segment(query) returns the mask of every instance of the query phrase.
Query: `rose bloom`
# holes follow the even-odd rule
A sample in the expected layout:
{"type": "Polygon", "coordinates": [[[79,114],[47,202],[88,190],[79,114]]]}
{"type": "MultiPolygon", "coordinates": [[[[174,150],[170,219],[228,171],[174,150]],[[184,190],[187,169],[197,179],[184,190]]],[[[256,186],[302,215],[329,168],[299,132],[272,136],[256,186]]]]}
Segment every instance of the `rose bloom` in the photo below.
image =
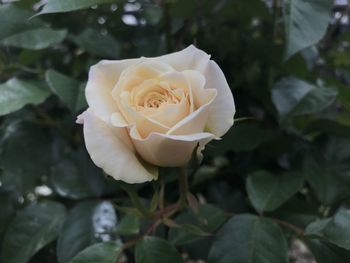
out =
{"type": "Polygon", "coordinates": [[[84,135],[86,147],[94,163],[114,178],[129,183],[140,183],[158,178],[158,166],[168,167],[186,166],[196,148],[199,156],[207,143],[213,139],[218,139],[227,132],[234,122],[235,107],[232,94],[222,71],[216,63],[204,52],[192,45],[181,51],[158,57],[120,60],[104,60],[91,67],[86,88],[86,97],[89,107],[83,114],[78,117],[78,122],[83,124],[84,135]]]}

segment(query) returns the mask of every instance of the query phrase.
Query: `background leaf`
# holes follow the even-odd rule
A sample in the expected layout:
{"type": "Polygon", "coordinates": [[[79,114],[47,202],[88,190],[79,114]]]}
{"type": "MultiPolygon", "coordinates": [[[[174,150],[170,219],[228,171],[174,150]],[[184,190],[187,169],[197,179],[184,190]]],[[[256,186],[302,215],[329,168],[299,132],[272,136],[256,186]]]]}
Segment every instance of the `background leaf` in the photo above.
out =
{"type": "Polygon", "coordinates": [[[16,34],[10,36],[6,38],[2,39],[1,43],[5,45],[12,46],[20,48],[36,50],[43,49],[48,47],[59,43],[64,40],[67,34],[67,30],[54,30],[46,28],[39,28],[35,29],[26,31],[16,34]]]}
{"type": "Polygon", "coordinates": [[[296,173],[284,174],[277,176],[271,174],[265,171],[259,171],[250,175],[247,180],[247,190],[249,198],[255,208],[259,211],[273,211],[285,202],[292,196],[301,189],[304,180],[302,175],[296,173]]]}
{"type": "Polygon", "coordinates": [[[73,38],[74,41],[79,47],[96,56],[106,58],[119,58],[119,53],[120,45],[116,39],[109,35],[103,35],[99,32],[93,29],[89,28],[81,33],[77,36],[73,38]]]}
{"type": "Polygon", "coordinates": [[[300,0],[287,0],[283,2],[284,6],[285,23],[287,43],[286,44],[286,58],[288,58],[297,52],[305,48],[315,44],[323,37],[326,32],[327,27],[330,21],[330,8],[333,1],[327,0],[306,1],[300,0]]]}
{"type": "Polygon", "coordinates": [[[316,235],[338,246],[350,250],[350,242],[349,238],[350,232],[348,225],[350,221],[350,210],[340,210],[333,218],[329,219],[325,219],[311,223],[307,228],[305,232],[309,235],[316,235]]]}
{"type": "Polygon", "coordinates": [[[300,115],[308,114],[317,113],[323,110],[329,106],[333,103],[337,95],[337,91],[333,89],[329,88],[321,87],[317,87],[306,82],[302,80],[292,77],[288,77],[283,79],[274,85],[272,92],[272,99],[277,109],[279,115],[282,121],[288,118],[300,115]]]}
{"type": "Polygon", "coordinates": [[[146,236],[142,240],[137,243],[135,250],[135,263],[159,263],[163,262],[176,263],[183,262],[181,257],[173,246],[165,240],[157,237],[146,236]]]}
{"type": "Polygon", "coordinates": [[[31,257],[38,251],[46,245],[56,239],[56,238],[60,231],[65,218],[65,210],[64,206],[58,203],[49,201],[31,205],[18,213],[11,223],[5,235],[2,249],[3,253],[3,258],[5,262],[14,263],[28,262],[31,257]]]}
{"type": "Polygon", "coordinates": [[[102,243],[98,243],[90,246],[85,249],[73,258],[70,262],[71,263],[97,263],[95,262],[102,263],[115,263],[121,251],[122,245],[120,242],[104,242],[102,243]]]}
{"type": "Polygon", "coordinates": [[[54,70],[48,70],[46,73],[46,81],[53,93],[55,93],[67,106],[71,111],[75,112],[79,112],[81,109],[86,107],[86,102],[84,94],[85,90],[84,85],[77,80],[69,77],[54,70]]]}
{"type": "Polygon", "coordinates": [[[35,83],[28,81],[21,80],[14,78],[0,85],[0,116],[16,111],[28,104],[40,104],[49,96],[49,92],[43,85],[39,83],[35,83]]]}
{"type": "Polygon", "coordinates": [[[209,254],[209,262],[222,263],[243,263],[247,262],[266,263],[277,263],[287,262],[287,243],[283,233],[277,225],[268,219],[264,219],[251,215],[246,214],[244,215],[239,215],[232,218],[220,229],[214,242],[209,254]]]}
{"type": "Polygon", "coordinates": [[[106,201],[104,202],[83,202],[79,204],[71,210],[63,227],[62,231],[59,236],[57,248],[58,262],[67,262],[84,249],[89,246],[100,240],[109,239],[109,241],[116,223],[116,215],[112,205],[106,201]],[[103,221],[104,217],[106,221],[103,221]]]}
{"type": "Polygon", "coordinates": [[[112,2],[112,0],[60,0],[59,2],[54,0],[48,0],[48,1],[44,6],[38,15],[52,13],[65,12],[72,11],[80,9],[87,8],[93,5],[100,4],[109,3],[107,2],[112,2]]]}

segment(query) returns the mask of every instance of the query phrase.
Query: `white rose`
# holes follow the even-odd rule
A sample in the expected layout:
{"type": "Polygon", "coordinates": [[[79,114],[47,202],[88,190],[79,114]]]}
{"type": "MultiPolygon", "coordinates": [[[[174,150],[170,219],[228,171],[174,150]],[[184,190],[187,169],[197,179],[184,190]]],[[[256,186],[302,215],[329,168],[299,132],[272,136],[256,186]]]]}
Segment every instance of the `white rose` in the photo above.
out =
{"type": "Polygon", "coordinates": [[[190,46],[182,51],[154,58],[142,58],[114,61],[104,60],[91,67],[86,88],[86,97],[89,107],[78,119],[84,126],[84,136],[87,149],[94,163],[117,180],[122,180],[128,183],[138,183],[158,179],[158,166],[176,167],[186,165],[190,159],[194,150],[198,146],[198,155],[210,140],[218,138],[225,134],[232,125],[235,112],[235,107],[233,97],[224,75],[218,65],[210,59],[209,55],[193,46],[190,46]]]}

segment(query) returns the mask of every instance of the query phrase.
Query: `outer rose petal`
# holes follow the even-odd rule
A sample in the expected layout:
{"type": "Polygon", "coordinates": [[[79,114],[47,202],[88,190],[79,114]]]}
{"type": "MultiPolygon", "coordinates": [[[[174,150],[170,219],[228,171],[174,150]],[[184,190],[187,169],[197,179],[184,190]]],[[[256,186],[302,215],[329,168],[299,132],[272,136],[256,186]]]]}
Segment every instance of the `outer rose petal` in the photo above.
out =
{"type": "Polygon", "coordinates": [[[208,118],[207,127],[216,137],[220,137],[225,134],[232,125],[235,112],[235,107],[232,93],[224,75],[219,66],[212,60],[210,60],[210,55],[192,45],[181,51],[155,58],[169,64],[177,70],[179,71],[190,70],[197,70],[205,76],[206,82],[205,89],[217,89],[217,96],[212,104],[208,118]]]}
{"type": "Polygon", "coordinates": [[[141,59],[126,59],[128,60],[114,61],[104,60],[93,66],[91,68],[89,72],[89,77],[86,88],[85,92],[87,101],[89,106],[94,114],[109,124],[111,114],[115,112],[119,112],[117,105],[111,94],[114,87],[119,78],[122,71],[126,68],[138,62],[141,59]]]}
{"type": "Polygon", "coordinates": [[[117,180],[121,180],[127,183],[140,183],[157,179],[158,173],[157,168],[151,165],[140,162],[135,153],[134,149],[128,136],[125,128],[116,128],[105,123],[97,117],[88,109],[84,114],[84,135],[86,147],[92,159],[96,165],[100,167],[108,174],[117,180]]]}
{"type": "Polygon", "coordinates": [[[229,129],[233,124],[234,121],[235,107],[233,96],[229,86],[224,75],[222,71],[219,67],[215,62],[211,60],[208,65],[204,73],[203,73],[206,78],[206,83],[205,88],[214,88],[218,90],[217,95],[214,101],[212,102],[208,118],[207,125],[207,129],[218,137],[223,136],[229,129]]]}
{"type": "MultiPolygon", "coordinates": [[[[137,135],[137,130],[133,127],[130,133],[133,143],[141,157],[148,162],[158,166],[169,167],[173,167],[186,165],[190,160],[194,150],[198,145],[201,150],[203,149],[205,144],[215,137],[212,133],[195,133],[188,135],[169,135],[157,133],[151,133],[146,139],[142,139],[137,135]]],[[[200,151],[196,154],[200,155],[200,151]]]]}
{"type": "Polygon", "coordinates": [[[151,59],[159,60],[168,64],[178,71],[191,70],[199,70],[202,74],[205,70],[208,63],[210,59],[210,55],[192,45],[178,52],[176,52],[166,55],[158,57],[151,59]]]}

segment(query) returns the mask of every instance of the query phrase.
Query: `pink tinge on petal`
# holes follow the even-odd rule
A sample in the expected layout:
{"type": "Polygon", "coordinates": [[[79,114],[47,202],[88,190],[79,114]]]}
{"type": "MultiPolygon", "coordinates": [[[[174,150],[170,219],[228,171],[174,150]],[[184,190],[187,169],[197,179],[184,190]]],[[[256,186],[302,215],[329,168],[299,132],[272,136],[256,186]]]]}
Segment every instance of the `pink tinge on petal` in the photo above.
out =
{"type": "Polygon", "coordinates": [[[80,124],[83,125],[84,123],[84,113],[86,112],[81,113],[81,114],[77,116],[77,118],[75,122],[76,124],[80,124]]]}

